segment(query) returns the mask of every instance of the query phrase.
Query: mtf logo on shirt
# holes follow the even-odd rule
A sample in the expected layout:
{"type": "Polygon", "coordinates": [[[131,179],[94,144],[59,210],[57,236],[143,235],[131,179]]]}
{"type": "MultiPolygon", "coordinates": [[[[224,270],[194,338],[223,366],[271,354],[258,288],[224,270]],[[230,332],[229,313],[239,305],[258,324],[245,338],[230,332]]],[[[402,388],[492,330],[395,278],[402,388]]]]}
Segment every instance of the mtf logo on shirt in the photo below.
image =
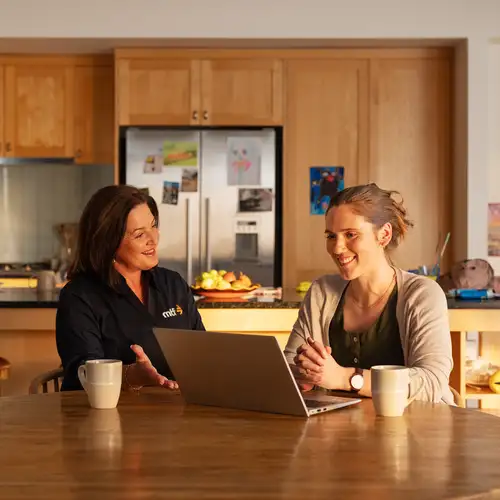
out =
{"type": "Polygon", "coordinates": [[[175,308],[173,307],[168,310],[163,312],[162,314],[164,318],[169,318],[174,317],[179,315],[179,316],[183,314],[183,312],[182,308],[178,305],[177,304],[175,308]]]}

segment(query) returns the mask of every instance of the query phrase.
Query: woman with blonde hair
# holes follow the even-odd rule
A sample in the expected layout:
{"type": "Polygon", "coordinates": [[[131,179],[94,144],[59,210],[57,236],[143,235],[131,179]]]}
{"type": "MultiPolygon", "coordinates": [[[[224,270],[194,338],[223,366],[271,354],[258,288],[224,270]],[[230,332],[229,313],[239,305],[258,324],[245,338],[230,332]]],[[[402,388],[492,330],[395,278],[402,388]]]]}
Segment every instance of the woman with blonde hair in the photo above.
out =
{"type": "Polygon", "coordinates": [[[302,390],[309,390],[316,386],[327,389],[351,391],[370,398],[371,394],[370,368],[376,365],[403,365],[410,368],[410,397],[424,384],[416,399],[453,404],[453,396],[449,387],[449,377],[453,364],[446,297],[439,285],[428,278],[403,271],[392,264],[389,253],[396,248],[412,224],[402,203],[394,199],[395,192],[382,189],[374,183],[346,188],[332,197],[326,216],[326,247],[338,270],[338,274],[325,275],[313,282],[305,298],[285,349],[285,354],[302,390]]]}

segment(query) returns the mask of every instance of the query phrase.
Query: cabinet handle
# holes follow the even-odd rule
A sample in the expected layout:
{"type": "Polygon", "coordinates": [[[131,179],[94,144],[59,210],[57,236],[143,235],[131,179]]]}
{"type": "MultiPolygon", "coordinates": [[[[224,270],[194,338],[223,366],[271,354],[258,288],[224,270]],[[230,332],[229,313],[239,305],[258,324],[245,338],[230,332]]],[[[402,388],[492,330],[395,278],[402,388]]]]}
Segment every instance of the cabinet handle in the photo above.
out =
{"type": "Polygon", "coordinates": [[[8,142],[6,144],[6,152],[11,152],[11,144],[12,143],[8,142]]]}
{"type": "Polygon", "coordinates": [[[80,149],[79,148],[76,152],[75,156],[76,158],[80,158],[82,155],[82,150],[80,149]]]}
{"type": "Polygon", "coordinates": [[[203,118],[204,120],[208,120],[208,111],[205,110],[203,114],[203,118]]]}
{"type": "Polygon", "coordinates": [[[198,113],[195,109],[195,111],[193,111],[192,115],[192,119],[194,120],[198,120],[198,113]]]}

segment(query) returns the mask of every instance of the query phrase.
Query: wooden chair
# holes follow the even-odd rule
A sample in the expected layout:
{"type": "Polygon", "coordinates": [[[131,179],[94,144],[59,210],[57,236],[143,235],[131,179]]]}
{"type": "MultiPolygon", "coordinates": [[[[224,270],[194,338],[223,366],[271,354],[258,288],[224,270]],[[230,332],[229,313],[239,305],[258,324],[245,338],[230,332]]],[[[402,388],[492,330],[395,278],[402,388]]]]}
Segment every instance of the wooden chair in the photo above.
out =
{"type": "Polygon", "coordinates": [[[7,359],[0,357],[0,396],[2,396],[2,386],[4,381],[8,380],[10,376],[10,372],[11,364],[7,359]]]}
{"type": "Polygon", "coordinates": [[[49,383],[52,382],[53,388],[53,392],[59,392],[61,387],[62,380],[64,375],[62,367],[46,372],[38,376],[30,382],[29,390],[29,394],[49,393],[49,383]]]}
{"type": "Polygon", "coordinates": [[[454,401],[456,405],[463,408],[465,407],[465,403],[464,399],[454,388],[450,386],[450,389],[454,397],[454,401]]]}

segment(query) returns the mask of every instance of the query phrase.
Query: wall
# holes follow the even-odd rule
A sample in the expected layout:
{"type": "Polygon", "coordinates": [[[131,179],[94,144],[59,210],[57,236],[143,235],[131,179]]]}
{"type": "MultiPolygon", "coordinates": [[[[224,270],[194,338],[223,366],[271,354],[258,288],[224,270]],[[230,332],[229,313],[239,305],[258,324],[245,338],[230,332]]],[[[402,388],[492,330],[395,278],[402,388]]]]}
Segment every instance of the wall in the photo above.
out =
{"type": "Polygon", "coordinates": [[[474,36],[499,36],[500,5],[498,0],[422,0],[418,3],[411,0],[358,0],[352,3],[341,0],[273,0],[254,0],[250,2],[243,0],[150,0],[146,3],[140,0],[122,0],[118,9],[115,0],[88,0],[84,2],[61,0],[0,0],[0,31],[3,37],[28,38],[38,37],[99,38],[260,38],[366,38],[458,38],[474,36]]]}
{"type": "MultiPolygon", "coordinates": [[[[491,43],[489,49],[489,67],[488,90],[488,103],[489,135],[488,139],[489,146],[488,151],[489,163],[489,186],[488,201],[491,203],[500,203],[500,43],[491,43]]],[[[489,261],[493,265],[496,275],[500,275],[500,257],[489,257],[489,261]]]]}
{"type": "Polygon", "coordinates": [[[500,0],[483,0],[476,2],[469,0],[365,0],[350,2],[343,0],[273,0],[255,0],[251,2],[240,0],[148,0],[147,5],[141,0],[123,0],[117,10],[115,0],[88,0],[84,2],[69,2],[65,0],[19,1],[0,0],[0,33],[7,39],[33,38],[108,39],[108,45],[130,46],[135,39],[142,39],[141,43],[162,44],[159,39],[179,43],[178,39],[191,39],[194,45],[201,39],[219,40],[223,45],[229,39],[268,39],[261,44],[270,45],[282,39],[295,39],[287,45],[326,45],[333,39],[344,39],[344,44],[353,39],[365,39],[368,46],[376,39],[461,39],[466,41],[461,67],[456,70],[467,77],[466,104],[456,119],[464,129],[457,137],[464,155],[457,158],[458,172],[454,183],[460,222],[452,239],[455,257],[487,257],[488,149],[490,130],[487,86],[489,67],[489,43],[492,38],[500,38],[500,0]]]}
{"type": "Polygon", "coordinates": [[[53,229],[54,224],[72,222],[78,222],[83,206],[95,190],[104,185],[113,184],[113,166],[90,166],[47,164],[30,164],[28,165],[0,165],[0,262],[35,262],[50,259],[56,251],[58,241],[53,229]]]}

